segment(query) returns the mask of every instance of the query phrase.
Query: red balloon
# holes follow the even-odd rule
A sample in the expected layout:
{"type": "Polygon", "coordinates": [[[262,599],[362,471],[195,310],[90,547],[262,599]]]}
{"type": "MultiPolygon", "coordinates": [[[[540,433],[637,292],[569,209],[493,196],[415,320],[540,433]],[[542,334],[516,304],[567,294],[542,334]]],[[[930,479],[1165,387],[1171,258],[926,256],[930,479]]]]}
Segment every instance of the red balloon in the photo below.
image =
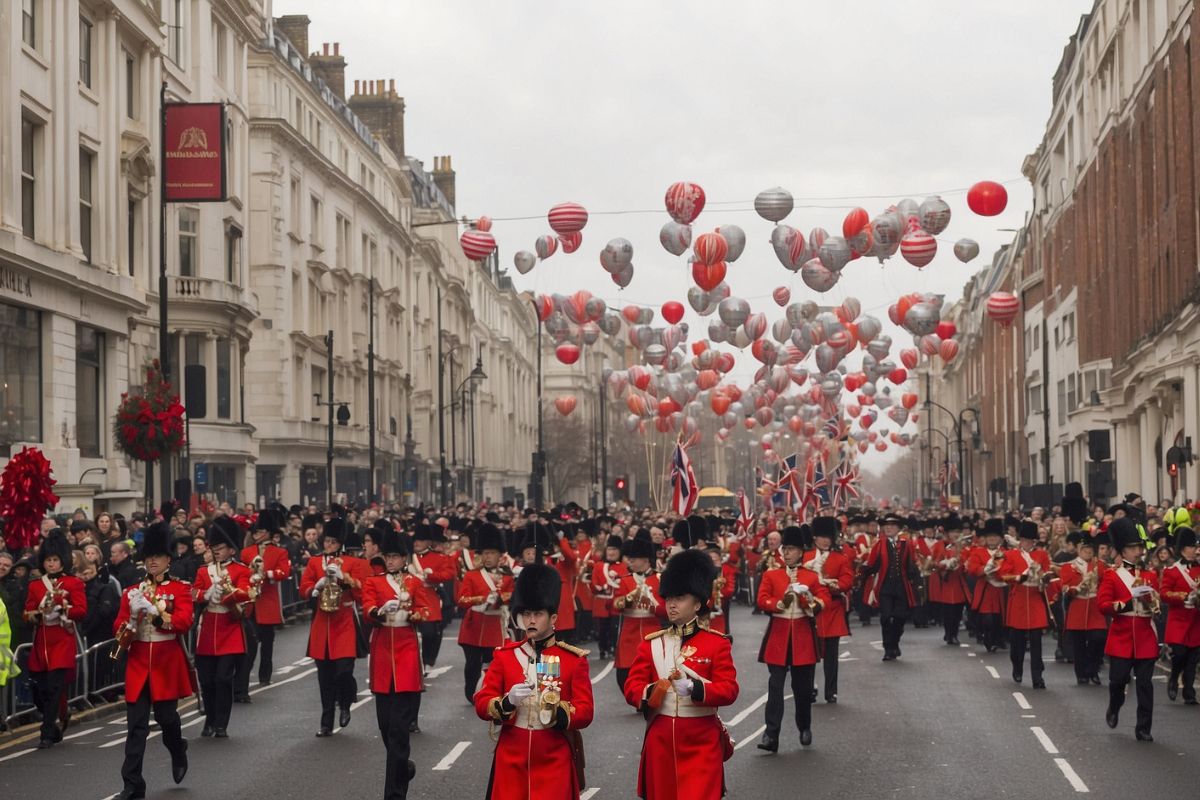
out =
{"type": "Polygon", "coordinates": [[[1009,292],[999,291],[991,294],[988,298],[986,304],[986,312],[990,318],[999,323],[1005,328],[1009,327],[1012,323],[1020,309],[1020,302],[1016,295],[1009,292]]]}
{"type": "Polygon", "coordinates": [[[704,191],[699,185],[689,182],[677,182],[668,187],[665,197],[665,204],[668,212],[672,219],[678,223],[686,225],[694,221],[704,208],[706,199],[704,191]]]}
{"type": "Polygon", "coordinates": [[[562,234],[558,238],[564,252],[568,254],[576,252],[582,244],[582,233],[578,231],[575,232],[562,234]]]}
{"type": "Polygon", "coordinates": [[[898,385],[904,382],[907,378],[907,372],[905,368],[901,367],[898,367],[891,371],[888,375],[889,380],[894,384],[898,385]]]}
{"type": "Polygon", "coordinates": [[[716,263],[707,265],[699,262],[693,263],[692,268],[693,280],[699,288],[707,292],[716,288],[726,278],[727,264],[721,260],[716,263]]]}
{"type": "Polygon", "coordinates": [[[993,181],[981,181],[972,186],[969,190],[967,196],[968,205],[973,212],[981,216],[996,216],[1005,210],[1007,203],[1007,192],[1003,185],[993,181]]]}
{"type": "Polygon", "coordinates": [[[707,350],[709,346],[708,342],[705,340],[700,340],[692,343],[691,348],[695,356],[699,356],[707,350]]]}
{"type": "Polygon", "coordinates": [[[910,410],[915,407],[918,401],[918,395],[914,393],[904,393],[901,398],[903,407],[910,410]]]}
{"type": "Polygon", "coordinates": [[[920,354],[916,348],[905,348],[900,351],[900,358],[903,365],[909,369],[913,369],[918,365],[920,354]]]}
{"type": "Polygon", "coordinates": [[[728,242],[720,233],[705,233],[698,236],[693,248],[698,262],[709,265],[724,261],[728,251],[728,242]]]}
{"type": "Polygon", "coordinates": [[[554,403],[557,410],[562,416],[569,416],[574,410],[577,404],[577,400],[575,396],[571,395],[565,395],[555,399],[554,403]]]}
{"type": "Polygon", "coordinates": [[[855,208],[846,215],[843,224],[843,237],[847,240],[851,240],[861,232],[869,223],[869,216],[867,211],[862,208],[855,208]]]}
{"type": "Polygon", "coordinates": [[[721,394],[713,394],[710,401],[711,408],[717,415],[722,416],[728,411],[732,401],[728,396],[721,394]]]}
{"type": "Polygon", "coordinates": [[[956,325],[952,322],[944,320],[939,322],[935,331],[938,337],[942,340],[948,340],[953,338],[957,331],[956,325]]]}
{"type": "Polygon", "coordinates": [[[475,228],[480,231],[488,232],[492,229],[493,221],[489,216],[481,216],[476,221],[475,228]]]}
{"type": "Polygon", "coordinates": [[[664,320],[671,324],[676,324],[683,318],[684,312],[684,308],[682,304],[676,301],[669,301],[664,303],[661,309],[661,314],[664,320]]]}
{"type": "Polygon", "coordinates": [[[485,230],[471,229],[464,232],[460,238],[460,244],[465,255],[470,261],[481,261],[493,252],[496,248],[495,240],[491,233],[485,230]]]}
{"type": "Polygon", "coordinates": [[[561,363],[568,365],[574,364],[580,358],[580,348],[574,344],[565,343],[560,345],[556,349],[556,356],[561,363]]]}
{"type": "Polygon", "coordinates": [[[640,313],[640,308],[634,304],[626,307],[621,312],[626,321],[632,325],[637,323],[640,313]]]}
{"type": "Polygon", "coordinates": [[[586,226],[588,219],[588,214],[582,205],[572,202],[565,202],[553,206],[548,213],[548,221],[552,229],[559,235],[575,233],[580,231],[586,226]]]}
{"type": "Polygon", "coordinates": [[[950,363],[957,355],[959,350],[958,341],[951,339],[941,341],[939,353],[944,362],[950,363]]]}

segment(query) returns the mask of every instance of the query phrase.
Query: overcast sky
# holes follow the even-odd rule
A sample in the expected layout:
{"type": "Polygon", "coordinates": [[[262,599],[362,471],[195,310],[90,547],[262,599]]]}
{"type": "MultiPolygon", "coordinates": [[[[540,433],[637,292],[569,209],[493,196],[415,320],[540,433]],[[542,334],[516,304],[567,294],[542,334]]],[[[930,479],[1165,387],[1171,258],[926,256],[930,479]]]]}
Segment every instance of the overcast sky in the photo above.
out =
{"type": "MultiPolygon", "coordinates": [[[[684,301],[691,279],[685,258],[668,255],[658,242],[665,188],[678,179],[698,182],[707,192],[708,207],[695,223],[696,234],[731,222],[745,228],[750,244],[727,274],[732,291],[773,320],[782,313],[769,297],[774,286],[790,285],[794,297],[833,305],[855,295],[895,339],[894,353],[911,339],[888,322],[886,307],[905,291],[935,291],[956,299],[964,283],[1012,234],[998,229],[1019,227],[1031,202],[1019,167],[1040,141],[1050,109],[1051,79],[1064,47],[1093,0],[992,0],[892,3],[608,0],[602,3],[367,0],[274,0],[274,14],[303,13],[311,17],[310,50],[337,40],[348,61],[347,86],[357,79],[393,79],[406,101],[406,147],[431,168],[433,155],[451,155],[457,174],[457,209],[466,216],[537,217],[494,224],[503,264],[550,230],[543,215],[554,203],[573,199],[592,211],[650,212],[592,216],[576,254],[558,253],[515,283],[541,293],[591,290],[615,306],[684,301]],[[955,214],[934,262],[920,272],[896,256],[882,267],[874,259],[852,262],[835,289],[819,297],[777,262],[768,241],[772,225],[752,212],[755,194],[777,184],[793,192],[798,207],[786,221],[806,234],[816,225],[838,233],[847,209],[860,204],[874,215],[899,199],[941,192],[955,214]],[[621,293],[598,263],[598,251],[615,235],[634,243],[635,278],[621,293]],[[1007,183],[1009,210],[995,218],[976,217],[966,207],[964,188],[983,178],[1007,183]],[[983,253],[969,266],[956,261],[950,245],[961,236],[977,239],[983,253]]],[[[705,335],[707,323],[687,309],[692,341],[705,335]]],[[[738,360],[743,384],[756,366],[748,351],[738,360]]]]}

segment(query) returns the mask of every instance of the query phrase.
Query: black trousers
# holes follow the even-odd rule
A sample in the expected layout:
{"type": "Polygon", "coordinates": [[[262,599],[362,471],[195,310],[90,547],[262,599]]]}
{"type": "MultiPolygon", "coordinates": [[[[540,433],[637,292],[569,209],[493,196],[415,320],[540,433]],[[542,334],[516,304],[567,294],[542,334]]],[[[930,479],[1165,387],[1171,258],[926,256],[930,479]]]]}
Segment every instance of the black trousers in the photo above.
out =
{"type": "Polygon", "coordinates": [[[779,738],[784,712],[784,683],[790,672],[796,724],[799,731],[811,729],[811,698],[814,685],[815,671],[815,664],[800,666],[783,666],[769,665],[768,697],[765,711],[766,733],[773,738],[779,738]]]}
{"type": "Polygon", "coordinates": [[[905,600],[890,594],[885,594],[880,597],[879,608],[882,631],[882,637],[885,653],[890,652],[899,656],[899,644],[907,619],[912,615],[912,609],[905,600]]]}
{"type": "Polygon", "coordinates": [[[415,625],[420,635],[422,660],[427,669],[435,666],[439,654],[443,636],[443,624],[439,622],[420,622],[415,625]]]}
{"type": "Polygon", "coordinates": [[[615,643],[615,628],[612,616],[594,618],[594,623],[596,631],[599,652],[603,655],[612,654],[615,643]]]}
{"type": "Polygon", "coordinates": [[[258,684],[268,683],[273,673],[273,649],[275,637],[275,626],[260,623],[248,619],[243,621],[247,650],[239,665],[235,685],[235,695],[247,694],[249,690],[249,681],[255,660],[261,650],[258,671],[258,684]]]}
{"type": "Polygon", "coordinates": [[[233,700],[233,688],[238,666],[243,654],[232,654],[219,656],[195,656],[196,667],[206,714],[206,726],[216,729],[227,729],[230,718],[233,700]]]}
{"type": "Polygon", "coordinates": [[[1057,633],[1056,660],[1060,658],[1073,663],[1075,658],[1075,651],[1073,637],[1065,635],[1065,623],[1067,604],[1062,599],[1049,605],[1054,619],[1054,629],[1057,633]]]}
{"type": "Polygon", "coordinates": [[[384,800],[403,800],[407,799],[410,776],[408,767],[410,759],[410,724],[415,721],[420,692],[402,692],[398,693],[375,693],[374,697],[381,739],[386,748],[386,760],[384,790],[384,800]]]}
{"type": "Polygon", "coordinates": [[[1130,659],[1110,656],[1109,679],[1109,709],[1114,712],[1119,710],[1125,702],[1126,688],[1132,676],[1136,684],[1137,713],[1135,731],[1150,734],[1153,714],[1153,680],[1156,658],[1130,659]]]}
{"type": "Polygon", "coordinates": [[[1023,676],[1024,661],[1027,645],[1030,658],[1031,674],[1033,680],[1038,681],[1042,679],[1044,668],[1044,663],[1042,657],[1042,630],[1024,630],[1015,628],[1010,630],[1010,658],[1014,678],[1023,676]]]}
{"type": "Polygon", "coordinates": [[[1174,644],[1169,646],[1171,651],[1171,669],[1169,681],[1171,685],[1176,685],[1182,675],[1182,684],[1184,700],[1196,700],[1195,679],[1198,664],[1200,664],[1200,647],[1188,647],[1178,644],[1174,644]]]}
{"type": "Polygon", "coordinates": [[[630,670],[629,668],[614,668],[614,672],[615,678],[618,684],[619,691],[623,694],[624,692],[624,686],[630,670]]]}
{"type": "Polygon", "coordinates": [[[37,707],[42,716],[40,739],[55,740],[61,735],[58,722],[66,701],[66,681],[67,669],[56,669],[43,672],[31,672],[30,676],[34,691],[34,699],[37,707]]]}
{"type": "Polygon", "coordinates": [[[827,701],[838,693],[839,651],[840,637],[822,637],[824,654],[822,660],[824,685],[824,696],[827,701]]]}
{"type": "Polygon", "coordinates": [[[125,756],[121,770],[124,787],[144,793],[146,786],[142,773],[147,741],[151,711],[162,732],[162,741],[169,753],[176,755],[184,746],[176,699],[152,703],[149,683],[144,686],[140,697],[135,702],[127,702],[127,739],[125,745],[125,756]]]}
{"type": "Polygon", "coordinates": [[[1001,644],[1003,633],[1002,618],[1000,614],[992,614],[978,613],[978,631],[982,644],[990,650],[998,648],[1001,644]]]}
{"type": "Polygon", "coordinates": [[[957,639],[957,635],[962,618],[964,606],[962,603],[942,603],[940,609],[941,621],[943,626],[944,634],[944,641],[948,642],[952,640],[957,639]]]}
{"type": "Polygon", "coordinates": [[[1080,680],[1098,677],[1103,660],[1103,652],[1106,640],[1106,630],[1069,630],[1067,638],[1072,644],[1072,650],[1074,655],[1073,664],[1076,677],[1080,680]]]}
{"type": "Polygon", "coordinates": [[[341,658],[339,659],[315,659],[322,711],[320,721],[320,727],[333,729],[335,705],[345,710],[350,708],[357,698],[357,684],[354,674],[355,658],[341,658]]]}
{"type": "Polygon", "coordinates": [[[472,701],[482,674],[484,664],[491,663],[494,652],[493,648],[468,645],[460,645],[464,652],[465,659],[464,672],[464,688],[467,701],[472,701]]]}

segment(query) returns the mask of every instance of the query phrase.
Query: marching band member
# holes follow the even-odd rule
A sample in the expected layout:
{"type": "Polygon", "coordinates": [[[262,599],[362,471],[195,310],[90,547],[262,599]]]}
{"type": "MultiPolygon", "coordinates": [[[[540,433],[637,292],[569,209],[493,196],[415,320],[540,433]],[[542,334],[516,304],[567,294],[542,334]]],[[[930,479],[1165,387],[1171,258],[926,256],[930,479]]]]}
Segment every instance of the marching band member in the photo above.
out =
{"type": "Polygon", "coordinates": [[[905,624],[917,602],[914,581],[918,572],[912,543],[908,539],[899,537],[900,526],[905,522],[896,514],[889,514],[881,520],[882,534],[875,543],[864,565],[864,572],[868,577],[865,589],[868,604],[880,612],[884,652],[883,661],[891,661],[901,656],[899,644],[905,624]]]}
{"type": "Polygon", "coordinates": [[[621,562],[622,539],[618,536],[609,534],[605,545],[603,559],[594,566],[592,572],[593,616],[595,623],[600,660],[604,660],[612,656],[614,648],[614,621],[613,596],[621,580],[629,572],[621,562]]]}
{"type": "MultiPolygon", "coordinates": [[[[432,550],[434,539],[444,537],[439,525],[419,523],[415,526],[412,538],[413,553],[407,568],[409,573],[421,580],[426,588],[437,594],[439,585],[454,580],[457,570],[455,559],[432,550]]],[[[427,670],[436,666],[443,635],[443,616],[440,602],[428,619],[416,624],[421,640],[422,660],[427,670]]]]}
{"type": "Polygon", "coordinates": [[[716,571],[711,596],[707,605],[708,613],[706,624],[709,630],[720,634],[729,635],[727,608],[736,588],[736,569],[732,567],[718,543],[710,540],[705,549],[716,571]]]}
{"type": "Polygon", "coordinates": [[[634,538],[625,542],[622,550],[629,572],[622,577],[614,593],[613,609],[621,614],[621,623],[614,662],[614,671],[622,691],[640,645],[647,635],[662,628],[661,621],[666,617],[659,593],[659,576],[650,568],[655,555],[654,543],[639,532],[634,538]]]}
{"type": "Polygon", "coordinates": [[[556,640],[555,622],[562,595],[562,580],[557,570],[542,563],[525,564],[514,585],[511,609],[527,639],[499,647],[474,699],[477,716],[501,727],[494,753],[487,795],[492,800],[577,800],[581,790],[583,754],[579,731],[592,723],[593,703],[586,651],[556,640]]]}
{"type": "Polygon", "coordinates": [[[962,519],[953,514],[948,517],[945,529],[946,537],[935,544],[932,550],[933,571],[929,580],[930,599],[938,606],[944,633],[943,640],[948,645],[959,646],[957,635],[968,596],[964,574],[965,554],[955,538],[963,528],[962,519]]]}
{"type": "Polygon", "coordinates": [[[644,637],[624,686],[625,699],[648,718],[639,769],[638,796],[646,800],[716,800],[725,794],[723,762],[731,756],[734,748],[716,710],[735,702],[740,691],[728,637],[711,631],[700,621],[710,605],[717,570],[706,553],[689,549],[671,556],[661,577],[660,587],[669,627],[644,637]]]}
{"type": "Polygon", "coordinates": [[[765,572],[757,597],[757,606],[771,616],[761,644],[758,661],[768,665],[769,674],[768,693],[765,715],[766,727],[758,748],[772,753],[777,752],[784,711],[784,684],[789,675],[795,704],[795,717],[802,747],[812,743],[811,710],[816,663],[820,658],[820,640],[817,633],[815,618],[819,611],[832,603],[832,597],[818,574],[802,566],[802,560],[807,544],[805,530],[790,525],[782,531],[780,553],[785,566],[765,572]]]}
{"type": "Polygon", "coordinates": [[[555,523],[553,527],[553,540],[545,556],[546,562],[558,572],[562,580],[562,595],[557,613],[556,636],[562,641],[573,641],[576,634],[575,585],[578,579],[580,559],[567,533],[574,530],[574,523],[569,524],[555,523]]]}
{"type": "Polygon", "coordinates": [[[851,635],[847,623],[848,608],[846,601],[854,580],[854,574],[850,562],[835,545],[839,531],[839,522],[835,516],[819,516],[813,519],[812,530],[814,549],[805,553],[802,558],[803,566],[819,575],[823,586],[829,591],[832,601],[821,608],[816,619],[817,636],[822,639],[823,657],[824,698],[827,703],[837,703],[840,637],[851,635]]]}
{"type": "Polygon", "coordinates": [[[33,642],[27,663],[37,708],[42,715],[38,749],[46,749],[61,741],[69,720],[68,688],[74,680],[76,663],[75,624],[87,615],[86,589],[82,581],[69,573],[72,565],[71,547],[61,529],[55,528],[43,540],[38,552],[38,566],[42,578],[29,582],[23,615],[27,623],[34,625],[33,642]]]}
{"type": "Polygon", "coordinates": [[[251,535],[254,542],[241,551],[241,562],[251,569],[249,594],[253,602],[248,608],[246,617],[247,639],[247,652],[239,666],[235,695],[235,702],[249,702],[248,687],[250,674],[257,654],[261,650],[258,672],[258,685],[270,685],[273,669],[273,650],[276,628],[283,625],[281,583],[292,578],[292,564],[287,550],[272,543],[272,534],[283,531],[287,520],[277,509],[269,507],[259,512],[251,535]]]}
{"type": "Polygon", "coordinates": [[[366,577],[362,589],[364,615],[373,625],[370,644],[370,688],[374,697],[381,739],[386,749],[384,800],[405,800],[409,784],[416,772],[410,759],[410,727],[416,716],[422,685],[422,671],[419,644],[412,624],[425,618],[440,600],[421,580],[406,572],[409,544],[406,536],[394,530],[377,530],[378,544],[385,563],[385,574],[366,577]]]}
{"type": "Polygon", "coordinates": [[[1181,677],[1185,704],[1196,705],[1195,677],[1200,655],[1200,612],[1197,608],[1197,602],[1200,597],[1200,564],[1196,563],[1197,547],[1197,534],[1191,527],[1181,526],[1176,528],[1174,536],[1179,560],[1163,572],[1161,583],[1163,600],[1169,605],[1164,641],[1171,649],[1171,670],[1168,682],[1168,696],[1171,701],[1176,701],[1181,677]]]}
{"type": "Polygon", "coordinates": [[[1050,616],[1044,588],[1052,575],[1049,556],[1044,549],[1038,548],[1038,524],[1031,520],[1021,520],[1019,527],[1019,547],[1006,553],[997,570],[997,576],[1009,586],[1005,621],[1010,633],[1010,654],[1013,681],[1022,683],[1025,651],[1028,644],[1033,688],[1044,690],[1042,648],[1042,633],[1050,624],[1050,616]]]}
{"type": "Polygon", "coordinates": [[[1101,685],[1099,671],[1102,665],[1107,628],[1107,622],[1099,607],[1097,592],[1100,581],[1108,567],[1095,557],[1094,541],[1087,537],[1081,537],[1077,543],[1076,558],[1060,567],[1060,577],[1064,593],[1070,598],[1065,621],[1066,634],[1073,640],[1074,669],[1078,685],[1094,684],[1101,685]]]}
{"type": "Polygon", "coordinates": [[[235,542],[242,536],[238,523],[225,514],[213,520],[208,533],[208,546],[213,558],[212,562],[198,572],[192,589],[194,602],[204,606],[195,647],[195,660],[206,716],[201,736],[206,737],[226,738],[233,700],[234,683],[238,666],[247,650],[241,621],[245,604],[249,601],[250,569],[232,560],[237,551],[235,542]]]}
{"type": "Polygon", "coordinates": [[[1000,564],[1005,557],[1002,545],[1004,529],[1003,519],[991,517],[985,521],[983,532],[984,542],[982,547],[975,548],[967,562],[966,571],[977,579],[971,605],[975,615],[981,641],[990,654],[1000,648],[1003,624],[1004,598],[1004,581],[996,574],[1000,564]]]}
{"type": "Polygon", "coordinates": [[[1112,618],[1104,652],[1109,658],[1109,702],[1105,717],[1108,728],[1116,728],[1119,722],[1119,712],[1125,700],[1126,688],[1132,676],[1136,682],[1137,711],[1135,734],[1138,741],[1152,742],[1153,690],[1152,678],[1159,649],[1153,621],[1160,603],[1154,571],[1138,566],[1145,553],[1145,546],[1135,522],[1128,517],[1119,517],[1110,524],[1108,532],[1119,559],[1115,568],[1105,572],[1100,580],[1098,600],[1102,613],[1112,618]]]}
{"type": "Polygon", "coordinates": [[[125,674],[125,697],[127,716],[127,734],[122,772],[123,788],[116,800],[145,798],[146,784],[142,775],[151,711],[162,733],[162,740],[171,757],[171,772],[175,784],[181,783],[188,769],[187,742],[183,737],[176,702],[193,694],[192,676],[182,641],[193,624],[193,604],[190,584],[169,575],[171,560],[171,529],[165,519],[146,529],[141,549],[147,575],[144,581],[125,590],[114,626],[119,648],[127,651],[125,674]]]}
{"type": "Polygon", "coordinates": [[[490,663],[495,649],[501,647],[508,638],[508,606],[513,590],[512,572],[499,567],[503,544],[500,532],[492,523],[484,523],[473,532],[472,540],[479,557],[471,559],[479,566],[465,573],[461,581],[456,604],[465,611],[458,635],[458,643],[465,653],[464,686],[468,702],[472,702],[485,664],[490,663]]]}

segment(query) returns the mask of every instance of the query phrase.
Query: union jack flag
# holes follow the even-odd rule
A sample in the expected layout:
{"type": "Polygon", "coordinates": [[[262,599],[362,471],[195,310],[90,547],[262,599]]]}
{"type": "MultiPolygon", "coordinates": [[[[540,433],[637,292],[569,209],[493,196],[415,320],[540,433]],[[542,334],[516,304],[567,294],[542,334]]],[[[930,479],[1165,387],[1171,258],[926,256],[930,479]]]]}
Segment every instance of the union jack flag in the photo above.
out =
{"type": "Polygon", "coordinates": [[[807,494],[811,498],[810,504],[818,508],[831,505],[829,490],[829,484],[825,471],[824,459],[818,456],[809,458],[809,467],[806,477],[806,484],[807,494]]]}
{"type": "Polygon", "coordinates": [[[769,479],[762,467],[756,465],[755,469],[756,475],[759,485],[758,493],[763,499],[767,510],[773,512],[777,487],[777,483],[769,479]]]}
{"type": "Polygon", "coordinates": [[[736,522],[735,529],[738,537],[744,537],[750,529],[753,519],[748,498],[743,490],[739,489],[737,493],[738,515],[736,522]]]}
{"type": "Polygon", "coordinates": [[[859,478],[859,468],[847,457],[843,457],[833,476],[834,484],[834,507],[841,509],[848,507],[850,498],[857,499],[861,496],[857,485],[859,478]]]}
{"type": "Polygon", "coordinates": [[[675,512],[684,516],[690,515],[698,499],[698,487],[693,469],[686,451],[681,442],[677,440],[672,459],[671,479],[673,487],[673,498],[672,507],[675,512]]]}
{"type": "Polygon", "coordinates": [[[782,494],[782,501],[787,503],[789,507],[794,509],[804,502],[805,491],[797,466],[797,455],[793,454],[783,460],[781,466],[783,470],[775,483],[782,494]]]}

